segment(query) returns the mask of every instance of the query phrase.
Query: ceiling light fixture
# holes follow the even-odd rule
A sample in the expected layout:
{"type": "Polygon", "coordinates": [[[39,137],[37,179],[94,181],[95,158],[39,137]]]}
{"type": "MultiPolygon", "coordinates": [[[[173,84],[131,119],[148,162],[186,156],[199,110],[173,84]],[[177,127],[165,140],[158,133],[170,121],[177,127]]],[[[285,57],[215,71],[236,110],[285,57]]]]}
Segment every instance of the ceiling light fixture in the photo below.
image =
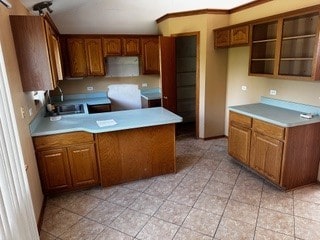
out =
{"type": "Polygon", "coordinates": [[[43,16],[44,14],[44,13],[43,9],[47,9],[48,12],[51,13],[54,11],[49,7],[52,5],[52,1],[42,1],[44,2],[40,2],[34,5],[33,7],[33,11],[39,11],[39,15],[43,16]]]}

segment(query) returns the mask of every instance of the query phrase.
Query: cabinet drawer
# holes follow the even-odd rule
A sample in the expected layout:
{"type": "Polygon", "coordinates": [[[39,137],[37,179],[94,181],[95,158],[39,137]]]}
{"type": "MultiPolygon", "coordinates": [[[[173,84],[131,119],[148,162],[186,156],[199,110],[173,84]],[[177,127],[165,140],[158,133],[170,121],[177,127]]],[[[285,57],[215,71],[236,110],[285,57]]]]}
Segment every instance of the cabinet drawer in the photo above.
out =
{"type": "Polygon", "coordinates": [[[81,143],[89,142],[93,142],[94,138],[93,139],[93,134],[85,132],[71,132],[73,133],[69,133],[52,135],[38,137],[34,137],[33,140],[35,149],[41,149],[46,148],[59,147],[71,145],[81,143]]]}
{"type": "Polygon", "coordinates": [[[230,111],[229,114],[229,120],[230,124],[235,125],[242,126],[247,128],[251,128],[252,120],[252,118],[235,112],[230,111]]]}
{"type": "Polygon", "coordinates": [[[275,139],[284,140],[285,136],[285,128],[268,123],[255,119],[253,119],[253,129],[254,131],[264,135],[269,136],[275,139]]]}

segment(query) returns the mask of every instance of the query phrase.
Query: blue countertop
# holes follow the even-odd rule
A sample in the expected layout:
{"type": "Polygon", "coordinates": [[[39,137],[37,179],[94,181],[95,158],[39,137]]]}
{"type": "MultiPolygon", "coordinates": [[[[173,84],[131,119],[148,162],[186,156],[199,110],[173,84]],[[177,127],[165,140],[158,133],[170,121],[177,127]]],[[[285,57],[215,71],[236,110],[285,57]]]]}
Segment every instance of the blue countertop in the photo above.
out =
{"type": "Polygon", "coordinates": [[[161,92],[159,88],[155,88],[157,89],[151,89],[141,90],[141,97],[145,98],[146,100],[150,100],[161,99],[161,92]]]}
{"type": "Polygon", "coordinates": [[[260,103],[249,104],[229,107],[229,110],[255,118],[264,121],[284,127],[291,127],[308,124],[320,122],[319,108],[314,106],[296,103],[262,97],[260,103]],[[312,119],[308,119],[300,117],[300,113],[310,113],[315,114],[312,119]]]}
{"type": "MultiPolygon", "coordinates": [[[[87,108],[85,104],[85,113],[80,114],[66,115],[61,116],[61,119],[56,121],[51,121],[49,117],[40,116],[32,122],[30,128],[31,132],[31,136],[39,136],[56,134],[79,131],[84,131],[92,133],[100,133],[145,127],[153,126],[177,123],[182,121],[181,117],[161,107],[119,111],[92,114],[88,114],[87,108]],[[97,121],[103,123],[107,124],[111,122],[110,126],[99,127],[97,121]]],[[[85,100],[83,101],[87,102],[89,101],[85,100]]]]}

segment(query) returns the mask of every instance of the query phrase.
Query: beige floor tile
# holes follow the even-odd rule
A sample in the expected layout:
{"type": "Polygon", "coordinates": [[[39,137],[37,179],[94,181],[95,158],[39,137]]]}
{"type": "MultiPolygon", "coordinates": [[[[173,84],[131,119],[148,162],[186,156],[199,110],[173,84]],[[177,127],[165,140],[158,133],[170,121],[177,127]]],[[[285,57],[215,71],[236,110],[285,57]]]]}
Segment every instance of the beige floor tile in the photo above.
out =
{"type": "Polygon", "coordinates": [[[159,198],[166,199],[176,187],[177,185],[178,184],[174,182],[174,183],[171,182],[164,184],[163,181],[155,181],[149,186],[147,190],[145,190],[145,193],[155,196],[159,198]]]}
{"type": "Polygon", "coordinates": [[[249,239],[253,239],[255,229],[255,225],[253,225],[243,222],[223,217],[218,227],[217,232],[215,236],[215,238],[223,240],[230,240],[249,239]]]}
{"type": "Polygon", "coordinates": [[[293,198],[293,191],[285,191],[274,185],[266,181],[265,180],[263,187],[263,192],[278,194],[293,198]]]}
{"type": "Polygon", "coordinates": [[[168,198],[168,200],[183,204],[189,206],[193,206],[194,204],[197,200],[201,192],[201,190],[187,187],[183,187],[179,185],[172,193],[168,198]]]}
{"type": "Polygon", "coordinates": [[[106,187],[97,187],[84,191],[84,193],[95,197],[100,199],[105,200],[110,197],[116,192],[122,189],[122,188],[119,184],[118,186],[106,187]]]}
{"type": "Polygon", "coordinates": [[[156,179],[157,181],[166,182],[164,183],[172,182],[170,183],[174,184],[178,185],[181,181],[184,178],[185,174],[175,173],[171,173],[173,174],[167,174],[155,177],[154,179],[156,179]]]}
{"type": "Polygon", "coordinates": [[[320,222],[320,204],[319,204],[308,202],[297,200],[295,200],[294,203],[294,212],[295,216],[297,216],[313,220],[318,221],[320,222]]]}
{"type": "Polygon", "coordinates": [[[214,213],[218,215],[222,215],[224,211],[228,201],[228,199],[226,198],[221,197],[213,195],[209,195],[204,193],[202,193],[193,207],[214,213]]]}
{"type": "Polygon", "coordinates": [[[178,226],[164,221],[156,218],[151,218],[141,231],[139,233],[136,238],[138,239],[149,240],[172,240],[177,231],[179,227],[178,226]]]}
{"type": "Polygon", "coordinates": [[[314,184],[316,185],[307,186],[300,189],[295,190],[294,193],[294,198],[298,200],[306,201],[314,203],[320,204],[320,184],[314,184]]]}
{"type": "Polygon", "coordinates": [[[233,173],[229,173],[224,171],[220,171],[216,170],[213,175],[212,178],[213,179],[220,182],[232,185],[234,185],[237,179],[238,175],[239,174],[233,173]]]}
{"type": "Polygon", "coordinates": [[[50,218],[57,213],[62,210],[62,208],[54,205],[52,204],[46,204],[44,211],[43,217],[43,221],[44,221],[50,218]]]}
{"type": "Polygon", "coordinates": [[[42,229],[40,232],[40,240],[57,240],[55,239],[57,238],[52,235],[48,233],[43,231],[42,229]]]}
{"type": "Polygon", "coordinates": [[[184,222],[182,226],[184,227],[203,234],[208,235],[213,237],[213,235],[214,235],[221,217],[218,215],[208,212],[201,210],[196,209],[192,209],[191,211],[184,222]]]}
{"type": "Polygon", "coordinates": [[[196,177],[201,176],[201,178],[203,178],[207,180],[209,180],[214,172],[214,169],[211,169],[205,166],[201,165],[199,165],[195,164],[192,168],[187,174],[188,175],[192,175],[193,178],[198,178],[196,177]]]}
{"type": "Polygon", "coordinates": [[[258,206],[260,205],[261,195],[261,191],[259,191],[247,189],[238,188],[237,185],[236,185],[233,190],[230,198],[237,201],[258,206]]]}
{"type": "Polygon", "coordinates": [[[196,232],[186,228],[181,227],[178,231],[174,238],[174,240],[212,240],[212,238],[203,234],[196,232]]]}
{"type": "Polygon", "coordinates": [[[241,221],[250,224],[255,225],[256,223],[259,208],[256,206],[236,201],[233,200],[229,200],[223,216],[231,219],[241,221]]]}
{"type": "Polygon", "coordinates": [[[130,236],[116,230],[108,227],[106,227],[104,231],[99,234],[96,239],[97,240],[133,240],[134,238],[130,236]]]}
{"type": "Polygon", "coordinates": [[[82,217],[76,214],[70,212],[66,210],[62,209],[62,210],[56,213],[50,218],[49,218],[43,222],[42,226],[42,230],[57,237],[59,236],[67,230],[73,225],[81,219],[82,217]]]}
{"type": "Polygon", "coordinates": [[[133,210],[127,209],[110,224],[110,228],[111,227],[129,235],[135,237],[138,233],[143,227],[146,224],[150,217],[148,215],[144,214],[138,212],[133,210]]]}
{"type": "Polygon", "coordinates": [[[131,209],[144,213],[149,215],[153,215],[159,208],[163,202],[163,200],[154,196],[142,193],[129,207],[131,209]]]}
{"type": "Polygon", "coordinates": [[[262,194],[261,202],[260,207],[266,208],[277,211],[293,215],[293,199],[292,197],[288,197],[288,195],[281,192],[280,191],[276,193],[270,192],[265,192],[265,190],[262,194]]]}
{"type": "Polygon", "coordinates": [[[65,240],[92,240],[96,238],[98,234],[102,232],[104,230],[105,226],[102,225],[93,221],[83,218],[60,236],[59,237],[60,239],[65,240]]]}
{"type": "Polygon", "coordinates": [[[294,234],[294,219],[292,215],[290,215],[268,209],[260,208],[258,217],[258,221],[257,226],[266,229],[271,230],[291,236],[295,235],[294,234]]]}
{"type": "Polygon", "coordinates": [[[86,215],[86,217],[96,221],[102,224],[107,225],[109,224],[125,210],[126,208],[122,206],[118,205],[105,201],[98,206],[86,215]]]}
{"type": "Polygon", "coordinates": [[[123,206],[127,207],[128,206],[134,202],[136,198],[138,198],[141,194],[141,192],[125,188],[122,188],[116,192],[110,197],[107,200],[113,203],[123,206]]]}
{"type": "Polygon", "coordinates": [[[181,225],[187,216],[191,209],[191,207],[181,204],[170,201],[166,201],[159,209],[155,214],[154,216],[163,220],[173,223],[177,225],[181,225]]]}
{"type": "Polygon", "coordinates": [[[242,169],[240,173],[236,183],[236,187],[239,189],[247,190],[262,191],[264,184],[264,180],[260,177],[253,173],[245,169],[242,169]]]}
{"type": "Polygon", "coordinates": [[[205,186],[207,183],[209,178],[203,177],[200,175],[196,176],[188,174],[191,172],[189,172],[182,180],[179,186],[187,188],[191,188],[199,190],[202,190],[205,186]]]}
{"type": "Polygon", "coordinates": [[[256,229],[255,236],[254,240],[294,240],[294,237],[279,233],[269,230],[258,227],[256,229]]]}
{"type": "Polygon", "coordinates": [[[210,195],[221,196],[219,197],[229,198],[232,192],[234,186],[232,185],[227,184],[214,180],[210,180],[205,187],[203,191],[205,193],[210,195]]]}
{"type": "Polygon", "coordinates": [[[84,216],[98,205],[101,201],[101,200],[91,196],[83,193],[84,192],[76,192],[74,193],[70,193],[56,197],[51,199],[50,202],[51,203],[70,211],[79,215],[84,216]]]}
{"type": "Polygon", "coordinates": [[[233,161],[228,161],[229,160],[225,161],[221,161],[221,162],[218,167],[217,170],[221,171],[225,171],[226,172],[238,174],[240,172],[241,168],[241,166],[233,161]]]}
{"type": "Polygon", "coordinates": [[[120,186],[127,188],[138,191],[142,192],[146,190],[155,180],[154,178],[149,178],[151,179],[145,179],[137,181],[135,181],[123,184],[120,186]]]}
{"type": "Polygon", "coordinates": [[[306,240],[313,240],[320,239],[320,222],[302,218],[298,217],[295,217],[295,234],[298,238],[306,240]]]}

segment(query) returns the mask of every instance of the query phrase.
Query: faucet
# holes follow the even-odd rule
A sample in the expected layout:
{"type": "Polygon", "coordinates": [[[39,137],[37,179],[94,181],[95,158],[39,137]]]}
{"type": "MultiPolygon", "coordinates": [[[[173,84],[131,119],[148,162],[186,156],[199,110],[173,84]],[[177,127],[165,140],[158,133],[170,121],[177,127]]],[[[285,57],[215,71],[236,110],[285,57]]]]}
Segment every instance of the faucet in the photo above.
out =
{"type": "Polygon", "coordinates": [[[63,92],[61,88],[58,86],[56,87],[59,89],[60,93],[60,99],[62,103],[64,99],[63,100],[64,95],[63,97],[63,92]]]}

